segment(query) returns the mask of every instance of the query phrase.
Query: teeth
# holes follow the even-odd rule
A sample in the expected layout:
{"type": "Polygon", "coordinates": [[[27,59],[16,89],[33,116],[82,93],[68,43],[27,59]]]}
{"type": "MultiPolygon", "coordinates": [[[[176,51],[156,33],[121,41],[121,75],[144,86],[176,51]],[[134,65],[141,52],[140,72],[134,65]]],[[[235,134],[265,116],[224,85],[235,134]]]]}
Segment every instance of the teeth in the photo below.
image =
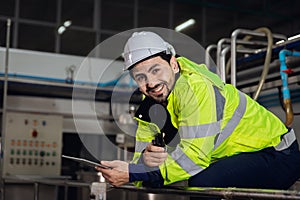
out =
{"type": "Polygon", "coordinates": [[[164,85],[161,85],[152,90],[152,92],[158,92],[162,90],[163,86],[164,85]]]}
{"type": "Polygon", "coordinates": [[[154,92],[157,92],[161,90],[163,86],[161,85],[155,89],[154,88],[154,92]]]}

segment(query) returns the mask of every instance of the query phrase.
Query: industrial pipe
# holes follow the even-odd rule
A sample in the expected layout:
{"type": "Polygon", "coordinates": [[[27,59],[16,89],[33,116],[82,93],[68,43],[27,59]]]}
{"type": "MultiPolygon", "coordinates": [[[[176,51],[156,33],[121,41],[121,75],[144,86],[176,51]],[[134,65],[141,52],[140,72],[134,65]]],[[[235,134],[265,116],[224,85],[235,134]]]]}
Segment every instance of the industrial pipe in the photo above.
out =
{"type": "Polygon", "coordinates": [[[286,61],[286,56],[295,56],[300,57],[300,52],[296,52],[287,50],[284,49],[279,52],[280,68],[280,72],[282,83],[282,87],[283,87],[282,91],[284,107],[286,115],[286,119],[285,124],[287,126],[291,126],[294,116],[293,112],[291,99],[290,95],[290,91],[288,87],[288,76],[291,72],[291,70],[287,68],[286,61]]]}
{"type": "Polygon", "coordinates": [[[268,44],[267,49],[266,56],[264,64],[264,67],[261,75],[261,79],[260,80],[256,91],[254,95],[253,94],[253,99],[256,100],[257,100],[258,97],[260,92],[261,92],[263,85],[266,79],[268,73],[271,60],[272,55],[273,37],[271,31],[267,28],[264,27],[254,30],[260,32],[266,33],[265,34],[267,37],[268,44]]]}

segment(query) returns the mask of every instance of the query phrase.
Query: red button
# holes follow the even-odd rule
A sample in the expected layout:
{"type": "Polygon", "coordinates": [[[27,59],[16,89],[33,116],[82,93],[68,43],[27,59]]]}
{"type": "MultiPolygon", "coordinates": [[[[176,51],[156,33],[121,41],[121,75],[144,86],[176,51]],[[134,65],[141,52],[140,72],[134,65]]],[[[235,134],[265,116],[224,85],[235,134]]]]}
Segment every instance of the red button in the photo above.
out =
{"type": "Polygon", "coordinates": [[[32,133],[32,137],[36,138],[38,136],[38,132],[35,130],[33,130],[32,133]]]}

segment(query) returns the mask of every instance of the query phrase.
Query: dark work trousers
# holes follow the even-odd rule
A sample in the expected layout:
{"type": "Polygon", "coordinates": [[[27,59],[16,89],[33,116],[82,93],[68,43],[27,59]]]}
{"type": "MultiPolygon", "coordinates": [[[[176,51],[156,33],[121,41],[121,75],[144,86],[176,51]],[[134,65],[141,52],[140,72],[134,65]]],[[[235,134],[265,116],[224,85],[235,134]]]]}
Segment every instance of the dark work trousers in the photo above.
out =
{"type": "MultiPolygon", "coordinates": [[[[189,179],[189,186],[202,187],[219,187],[224,188],[228,187],[247,188],[257,188],[280,189],[288,189],[296,180],[300,178],[300,154],[297,141],[296,141],[288,148],[281,151],[276,151],[273,147],[264,149],[257,152],[243,153],[220,160],[212,164],[207,168],[189,179]]],[[[194,200],[199,198],[190,198],[194,200]]]]}

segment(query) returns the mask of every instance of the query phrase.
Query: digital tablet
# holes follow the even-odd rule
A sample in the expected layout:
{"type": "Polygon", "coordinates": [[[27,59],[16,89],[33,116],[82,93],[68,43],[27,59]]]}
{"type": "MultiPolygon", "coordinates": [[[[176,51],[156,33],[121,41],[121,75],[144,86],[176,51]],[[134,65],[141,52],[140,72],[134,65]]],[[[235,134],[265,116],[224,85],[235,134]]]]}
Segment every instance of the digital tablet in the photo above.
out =
{"type": "Polygon", "coordinates": [[[106,166],[96,162],[91,161],[86,159],[74,157],[70,156],[62,155],[63,158],[69,159],[83,164],[93,167],[97,166],[105,169],[112,169],[112,167],[106,166]]]}

